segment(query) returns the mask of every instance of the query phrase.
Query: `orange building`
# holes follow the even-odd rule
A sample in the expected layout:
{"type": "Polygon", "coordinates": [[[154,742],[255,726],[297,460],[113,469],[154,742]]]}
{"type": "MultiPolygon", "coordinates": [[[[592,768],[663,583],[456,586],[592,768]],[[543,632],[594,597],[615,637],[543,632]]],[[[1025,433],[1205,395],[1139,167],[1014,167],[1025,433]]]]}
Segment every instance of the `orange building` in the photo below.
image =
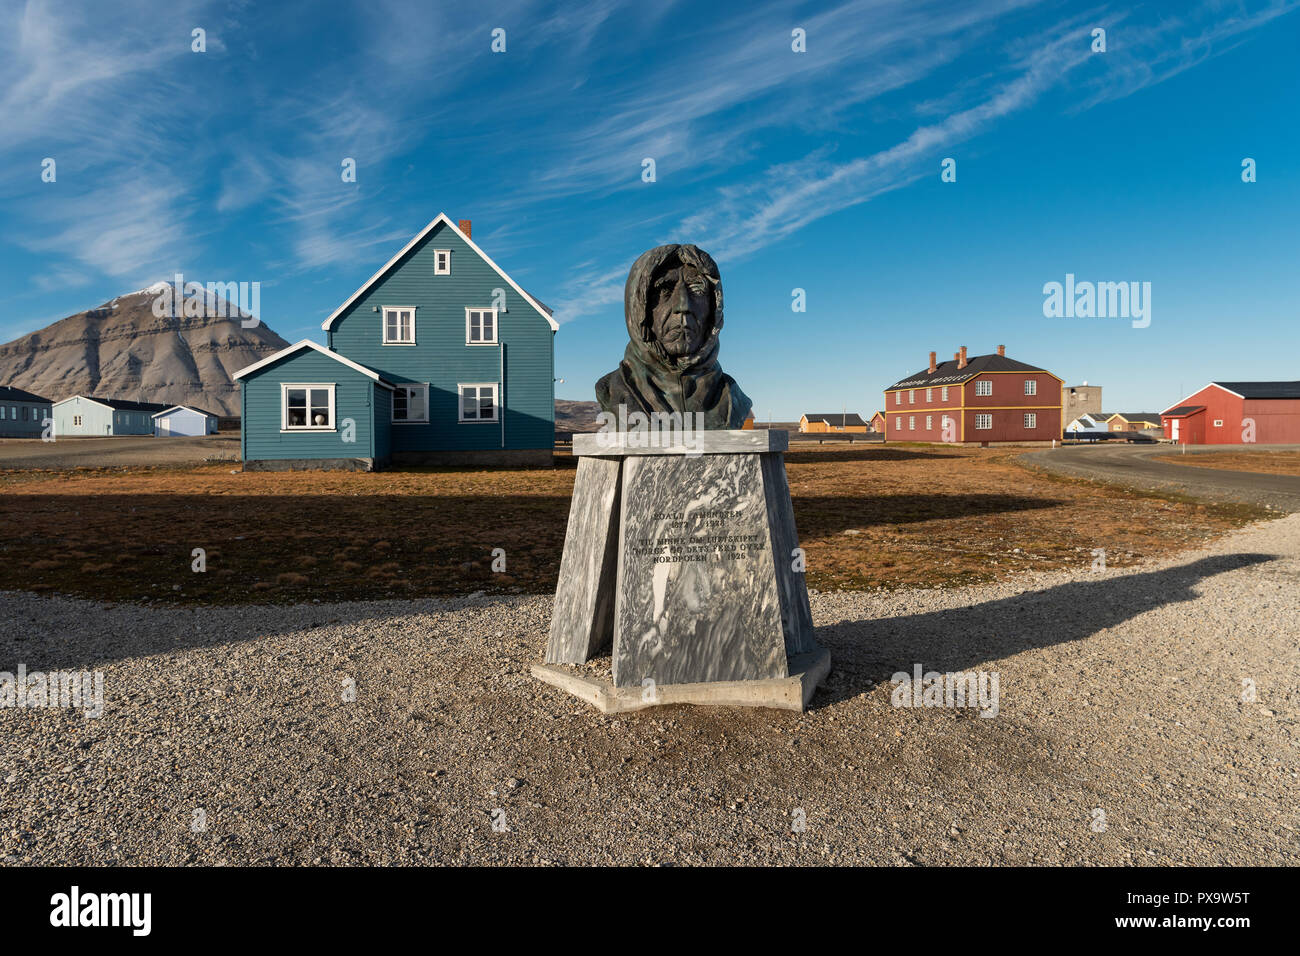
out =
{"type": "Polygon", "coordinates": [[[864,433],[868,431],[868,425],[857,413],[809,413],[802,415],[799,424],[799,431],[805,433],[851,432],[856,433],[864,433]]]}

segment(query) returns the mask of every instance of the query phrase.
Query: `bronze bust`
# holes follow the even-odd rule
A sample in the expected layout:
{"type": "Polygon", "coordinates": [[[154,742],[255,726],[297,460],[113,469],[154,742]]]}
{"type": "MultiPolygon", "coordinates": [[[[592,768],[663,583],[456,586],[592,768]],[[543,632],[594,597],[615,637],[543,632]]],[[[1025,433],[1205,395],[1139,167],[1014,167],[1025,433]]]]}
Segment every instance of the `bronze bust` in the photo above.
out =
{"type": "Polygon", "coordinates": [[[740,429],[751,411],[752,402],[718,364],[719,334],[723,325],[723,296],[717,265],[709,254],[693,245],[669,244],[645,252],[633,263],[625,288],[625,319],[630,340],[619,368],[597,381],[596,392],[601,411],[617,415],[621,404],[630,413],[699,413],[707,430],[740,429]]]}

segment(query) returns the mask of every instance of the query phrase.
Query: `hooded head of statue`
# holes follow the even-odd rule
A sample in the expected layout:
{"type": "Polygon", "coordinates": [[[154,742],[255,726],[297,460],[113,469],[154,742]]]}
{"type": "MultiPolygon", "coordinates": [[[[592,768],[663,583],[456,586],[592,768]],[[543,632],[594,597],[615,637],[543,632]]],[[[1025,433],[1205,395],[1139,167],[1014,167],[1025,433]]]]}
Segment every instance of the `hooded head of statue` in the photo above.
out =
{"type": "Polygon", "coordinates": [[[645,252],[633,263],[625,288],[625,320],[630,340],[619,368],[600,379],[595,388],[602,411],[617,415],[621,404],[628,412],[700,412],[705,429],[740,429],[753,405],[732,378],[724,373],[718,363],[719,335],[723,325],[723,296],[717,265],[709,254],[693,245],[669,244],[645,252]]]}

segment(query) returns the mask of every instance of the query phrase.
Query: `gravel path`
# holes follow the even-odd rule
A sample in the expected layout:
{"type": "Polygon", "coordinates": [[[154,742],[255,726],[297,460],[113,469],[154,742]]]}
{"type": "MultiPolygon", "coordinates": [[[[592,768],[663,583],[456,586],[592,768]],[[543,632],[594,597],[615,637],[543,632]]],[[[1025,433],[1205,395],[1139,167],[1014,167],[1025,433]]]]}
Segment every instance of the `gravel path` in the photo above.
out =
{"type": "Polygon", "coordinates": [[[551,600],[542,597],[213,609],[150,609],[0,593],[0,670],[84,667],[104,672],[106,709],[99,720],[65,710],[0,710],[0,858],[11,864],[467,863],[1300,864],[1296,727],[1300,621],[1300,514],[1243,530],[1207,549],[1131,570],[1037,573],[1000,584],[955,590],[813,594],[814,616],[837,667],[809,713],[676,708],[605,718],[527,675],[543,649],[551,600]],[[998,672],[1000,713],[988,719],[967,708],[894,708],[890,675],[918,663],[926,669],[998,672]],[[1255,681],[1258,701],[1243,702],[1243,678],[1255,681]],[[342,699],[348,678],[356,682],[355,702],[342,699]]]}

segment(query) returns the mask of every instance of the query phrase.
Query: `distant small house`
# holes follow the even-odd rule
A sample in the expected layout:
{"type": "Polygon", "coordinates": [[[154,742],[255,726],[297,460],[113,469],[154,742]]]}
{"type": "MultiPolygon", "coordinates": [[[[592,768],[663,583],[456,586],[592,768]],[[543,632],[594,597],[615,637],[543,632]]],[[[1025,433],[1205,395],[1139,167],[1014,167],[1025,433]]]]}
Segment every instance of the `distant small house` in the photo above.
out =
{"type": "Polygon", "coordinates": [[[884,435],[886,428],[886,417],[884,411],[876,411],[869,420],[871,430],[884,435]]]}
{"type": "Polygon", "coordinates": [[[159,437],[184,436],[201,436],[218,433],[219,416],[215,413],[192,406],[175,405],[154,414],[152,418],[154,425],[154,436],[159,437]]]}
{"type": "Polygon", "coordinates": [[[168,408],[166,404],[75,395],[53,404],[55,437],[94,437],[132,435],[150,436],[154,434],[153,415],[168,408]]]}
{"type": "Polygon", "coordinates": [[[1106,424],[1111,432],[1135,432],[1150,429],[1159,429],[1163,426],[1160,413],[1115,413],[1106,419],[1106,424]]]}
{"type": "Polygon", "coordinates": [[[751,412],[746,418],[742,424],[742,430],[755,430],[755,420],[753,415],[751,412]]]}
{"type": "Polygon", "coordinates": [[[41,437],[44,420],[50,417],[52,404],[51,400],[11,386],[0,386],[0,437],[41,437]]]}
{"type": "Polygon", "coordinates": [[[799,424],[799,431],[807,433],[848,432],[865,433],[868,429],[867,423],[856,413],[809,413],[802,415],[799,424]]]}
{"type": "Polygon", "coordinates": [[[1103,417],[1090,414],[1083,414],[1071,421],[1064,430],[1065,437],[1086,437],[1107,434],[1109,429],[1103,417]]]}

